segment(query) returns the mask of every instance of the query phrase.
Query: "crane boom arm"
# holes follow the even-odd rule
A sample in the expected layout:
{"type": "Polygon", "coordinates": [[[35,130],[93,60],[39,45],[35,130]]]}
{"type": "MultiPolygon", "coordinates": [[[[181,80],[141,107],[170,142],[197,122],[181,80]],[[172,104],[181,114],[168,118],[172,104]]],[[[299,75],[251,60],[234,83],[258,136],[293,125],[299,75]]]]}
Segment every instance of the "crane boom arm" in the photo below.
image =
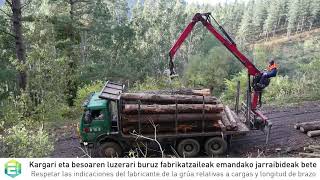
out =
{"type": "Polygon", "coordinates": [[[225,37],[218,32],[212,25],[210,21],[209,22],[210,13],[197,13],[187,27],[185,28],[176,42],[172,47],[169,52],[170,62],[170,66],[171,74],[173,71],[173,59],[176,52],[179,48],[181,45],[189,35],[194,27],[196,23],[200,21],[230,52],[248,69],[248,73],[253,76],[257,76],[257,75],[261,74],[260,70],[256,68],[252,62],[243,54],[239,51],[236,45],[233,41],[221,26],[218,24],[220,29],[222,32],[226,37],[225,37]]]}
{"type": "MultiPolygon", "coordinates": [[[[236,45],[230,36],[226,32],[217,22],[211,15],[211,13],[196,13],[192,20],[188,25],[183,31],[180,36],[172,47],[169,52],[170,62],[169,61],[170,71],[170,75],[174,74],[174,66],[173,59],[177,51],[185,40],[189,35],[196,24],[196,23],[200,21],[215,37],[217,39],[244,65],[247,68],[249,76],[258,77],[263,73],[257,68],[255,66],[246,56],[239,51],[236,45]],[[219,32],[210,22],[210,16],[218,26],[220,30],[219,32]]],[[[266,122],[268,118],[262,114],[262,112],[257,109],[258,103],[261,96],[261,89],[257,90],[253,88],[254,90],[251,97],[250,109],[255,115],[259,117],[266,122]]],[[[249,82],[249,89],[251,93],[251,87],[249,82]]]]}

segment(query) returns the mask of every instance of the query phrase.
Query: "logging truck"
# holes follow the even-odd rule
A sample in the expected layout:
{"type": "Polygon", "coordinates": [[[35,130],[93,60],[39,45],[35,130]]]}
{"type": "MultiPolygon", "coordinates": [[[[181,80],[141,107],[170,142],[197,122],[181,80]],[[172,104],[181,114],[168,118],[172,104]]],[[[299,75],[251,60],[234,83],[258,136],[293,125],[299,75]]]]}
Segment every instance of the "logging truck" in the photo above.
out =
{"type": "Polygon", "coordinates": [[[127,155],[126,153],[137,148],[147,150],[156,149],[165,153],[173,149],[182,157],[195,157],[203,152],[210,156],[224,155],[230,146],[230,142],[233,135],[244,134],[249,131],[240,118],[228,106],[224,106],[217,98],[213,97],[206,93],[201,95],[195,90],[196,93],[163,94],[149,93],[128,93],[124,92],[124,85],[108,81],[103,88],[101,92],[91,94],[83,104],[84,112],[80,123],[79,130],[82,144],[94,149],[95,154],[100,157],[119,157],[127,155]]]}
{"type": "MultiPolygon", "coordinates": [[[[244,134],[250,130],[263,130],[266,134],[266,143],[268,142],[270,131],[272,124],[264,114],[260,111],[262,92],[264,88],[268,86],[269,80],[265,81],[263,86],[259,85],[263,72],[258,69],[244,54],[239,51],[236,44],[223,28],[211,15],[211,13],[196,13],[192,20],[183,31],[171,48],[169,52],[169,68],[171,78],[176,76],[173,59],[180,46],[190,34],[195,25],[199,22],[223,45],[225,46],[248,71],[248,78],[246,98],[246,103],[242,103],[241,114],[243,114],[244,120],[238,116],[239,98],[237,98],[236,105],[237,113],[233,112],[226,106],[222,105],[218,99],[205,93],[193,92],[185,92],[174,94],[170,94],[126,93],[122,84],[107,82],[101,92],[93,94],[89,97],[84,106],[85,111],[81,120],[79,132],[80,131],[83,143],[95,148],[99,156],[120,156],[137,146],[140,151],[140,145],[145,148],[150,147],[146,143],[152,142],[158,145],[161,152],[163,151],[162,147],[169,147],[175,151],[179,156],[186,157],[196,157],[202,150],[211,156],[224,154],[228,149],[232,136],[239,134],[244,134]],[[212,19],[215,25],[211,24],[212,19]]],[[[236,96],[239,97],[239,90],[236,96]]]]}

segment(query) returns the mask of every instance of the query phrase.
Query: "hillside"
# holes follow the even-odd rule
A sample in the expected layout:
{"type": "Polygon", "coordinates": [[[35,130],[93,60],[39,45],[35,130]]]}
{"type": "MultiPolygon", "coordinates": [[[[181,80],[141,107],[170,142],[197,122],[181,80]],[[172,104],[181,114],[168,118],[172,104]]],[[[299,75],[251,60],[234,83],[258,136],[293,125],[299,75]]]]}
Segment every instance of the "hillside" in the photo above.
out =
{"type": "Polygon", "coordinates": [[[267,40],[261,40],[255,43],[250,47],[255,50],[259,50],[264,52],[270,56],[276,58],[281,66],[280,70],[280,74],[285,75],[292,77],[302,65],[309,63],[316,58],[318,58],[319,53],[320,41],[320,28],[317,28],[310,31],[300,32],[290,36],[286,36],[286,34],[278,35],[267,40]]]}

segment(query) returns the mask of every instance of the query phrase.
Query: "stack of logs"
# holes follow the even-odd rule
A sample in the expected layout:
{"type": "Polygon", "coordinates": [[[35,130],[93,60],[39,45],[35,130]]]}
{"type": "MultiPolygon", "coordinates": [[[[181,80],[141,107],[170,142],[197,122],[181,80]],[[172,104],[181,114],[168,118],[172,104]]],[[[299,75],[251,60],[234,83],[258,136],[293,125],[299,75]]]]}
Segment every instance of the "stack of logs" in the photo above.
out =
{"type": "Polygon", "coordinates": [[[196,91],[183,91],[166,94],[152,93],[125,93],[121,94],[122,104],[121,121],[122,131],[126,134],[130,134],[130,132],[134,132],[144,134],[150,134],[154,133],[154,124],[157,128],[157,133],[167,134],[178,133],[186,133],[216,131],[233,131],[237,130],[237,115],[228,107],[223,105],[217,98],[213,97],[205,90],[198,90],[196,91]]]}
{"type": "Polygon", "coordinates": [[[294,125],[294,128],[299,130],[304,133],[308,133],[306,134],[310,137],[313,137],[320,136],[320,121],[314,121],[310,122],[298,123],[294,125]]]}
{"type": "Polygon", "coordinates": [[[299,153],[300,158],[301,157],[312,158],[320,158],[320,146],[318,145],[309,145],[308,147],[304,147],[304,151],[306,152],[302,153],[299,153]]]}

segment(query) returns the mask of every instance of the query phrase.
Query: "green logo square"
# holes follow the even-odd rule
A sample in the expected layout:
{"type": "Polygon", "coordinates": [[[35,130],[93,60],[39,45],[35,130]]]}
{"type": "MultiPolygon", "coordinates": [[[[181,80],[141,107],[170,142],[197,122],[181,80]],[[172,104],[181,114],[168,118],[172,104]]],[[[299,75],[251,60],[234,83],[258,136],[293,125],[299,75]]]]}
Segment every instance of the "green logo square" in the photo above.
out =
{"type": "Polygon", "coordinates": [[[13,178],[21,174],[21,163],[19,163],[19,162],[15,160],[11,160],[6,163],[5,164],[5,174],[13,178]]]}

